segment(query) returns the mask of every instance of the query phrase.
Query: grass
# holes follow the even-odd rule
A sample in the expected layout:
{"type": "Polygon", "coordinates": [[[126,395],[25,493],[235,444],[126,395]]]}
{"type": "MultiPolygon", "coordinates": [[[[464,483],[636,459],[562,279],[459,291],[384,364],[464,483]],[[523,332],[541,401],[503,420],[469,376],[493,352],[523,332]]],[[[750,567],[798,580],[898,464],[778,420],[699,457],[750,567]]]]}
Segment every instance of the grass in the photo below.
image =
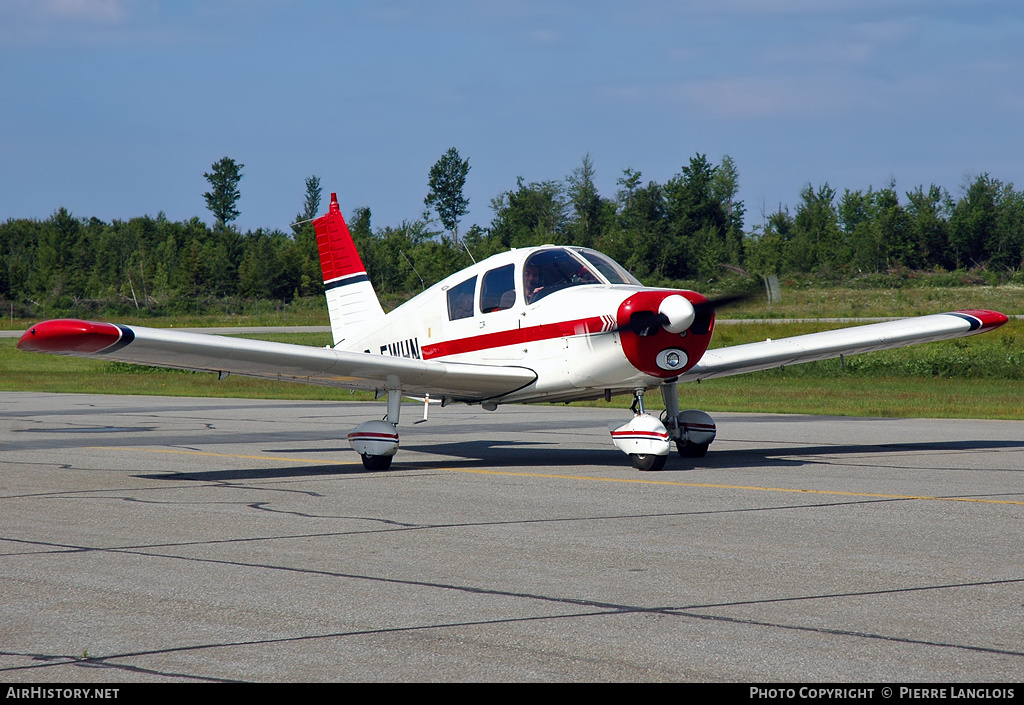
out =
{"type": "Polygon", "coordinates": [[[864,289],[844,287],[803,289],[789,288],[782,282],[782,299],[769,305],[763,298],[744,302],[728,309],[725,315],[730,318],[816,318],[839,317],[907,317],[974,308],[997,310],[1009,315],[1024,314],[1024,287],[1013,285],[945,287],[907,287],[892,289],[864,289]]]}
{"type": "MultiPolygon", "coordinates": [[[[681,405],[704,410],[893,417],[1024,419],[1024,321],[1011,320],[1006,326],[984,335],[846,358],[845,369],[838,359],[683,385],[680,390],[681,405]]],[[[339,389],[230,376],[220,381],[214,374],[182,372],[78,358],[26,353],[16,350],[16,339],[0,339],[0,391],[96,393],[347,401],[372,399],[372,394],[339,389]]],[[[784,337],[844,326],[838,323],[822,324],[772,322],[717,326],[713,347],[784,337]]],[[[245,336],[320,347],[330,343],[330,333],[245,336]]],[[[660,394],[650,393],[647,402],[648,408],[660,408],[660,394]]],[[[609,405],[628,408],[630,398],[618,397],[609,405]]],[[[591,406],[610,406],[605,402],[591,402],[591,406]]]]}
{"type": "MultiPolygon", "coordinates": [[[[190,314],[179,314],[162,316],[146,315],[146,311],[115,317],[108,317],[88,312],[84,312],[45,316],[45,318],[77,318],[87,320],[108,320],[126,324],[158,328],[274,326],[296,326],[329,325],[328,313],[321,296],[314,302],[310,299],[298,299],[295,303],[278,307],[262,301],[260,306],[240,307],[237,312],[198,315],[190,314]]],[[[1,317],[0,330],[25,330],[42,319],[36,318],[1,317]]]]}

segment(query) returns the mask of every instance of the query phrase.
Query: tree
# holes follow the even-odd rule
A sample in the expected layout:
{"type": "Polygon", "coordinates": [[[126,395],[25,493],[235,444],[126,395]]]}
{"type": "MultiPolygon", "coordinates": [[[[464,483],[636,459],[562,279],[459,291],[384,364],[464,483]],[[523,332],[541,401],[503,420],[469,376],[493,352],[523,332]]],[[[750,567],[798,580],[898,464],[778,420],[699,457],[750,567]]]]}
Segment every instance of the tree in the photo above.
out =
{"type": "MultiPolygon", "coordinates": [[[[724,194],[715,194],[716,167],[711,165],[703,154],[696,154],[687,166],[682,167],[681,174],[672,178],[664,187],[667,218],[667,234],[671,242],[668,246],[665,275],[677,278],[698,274],[695,263],[701,259],[702,278],[715,269],[712,261],[717,258],[719,264],[726,261],[729,250],[725,247],[729,219],[721,198],[728,197],[728,186],[719,186],[720,190],[724,189],[724,194]],[[719,239],[721,247],[709,245],[712,232],[719,239]],[[697,253],[700,248],[709,249],[707,254],[697,253]]],[[[735,254],[739,254],[737,246],[735,254]]]]}
{"type": "Polygon", "coordinates": [[[957,266],[968,265],[981,266],[988,258],[992,249],[987,245],[997,240],[997,209],[996,200],[1001,184],[986,173],[979,176],[967,187],[964,197],[957,202],[950,219],[950,245],[955,257],[957,266]]]}
{"type": "Polygon", "coordinates": [[[745,208],[743,201],[737,198],[739,190],[739,173],[734,161],[729,155],[724,155],[720,165],[713,170],[712,182],[711,186],[713,197],[719,202],[726,217],[726,248],[728,259],[734,264],[739,264],[741,260],[743,247],[743,232],[745,208]]]}
{"type": "Polygon", "coordinates": [[[458,223],[460,218],[468,212],[468,200],[463,195],[463,189],[470,166],[468,160],[462,160],[456,148],[452,146],[432,167],[429,174],[429,191],[424,201],[426,207],[435,209],[443,225],[452,235],[455,241],[458,242],[458,223]]]}
{"type": "Polygon", "coordinates": [[[624,190],[619,192],[618,197],[620,203],[624,209],[628,209],[632,204],[633,195],[640,183],[641,173],[630,168],[626,168],[623,172],[623,176],[617,180],[617,184],[623,186],[624,190]]]}
{"type": "Polygon", "coordinates": [[[841,234],[838,221],[839,217],[834,202],[836,192],[827,182],[816,190],[808,183],[801,192],[802,203],[798,207],[793,221],[792,238],[788,240],[786,250],[788,269],[795,271],[810,272],[825,264],[836,264],[841,255],[841,234]]]}
{"type": "Polygon", "coordinates": [[[909,203],[907,208],[915,238],[923,249],[926,264],[950,267],[954,264],[950,256],[949,239],[948,206],[950,199],[941,187],[931,184],[927,193],[921,185],[916,190],[906,193],[909,203]]]}
{"type": "Polygon", "coordinates": [[[239,182],[242,177],[241,171],[245,165],[237,163],[229,157],[225,157],[212,165],[212,171],[203,174],[211,186],[211,190],[203,194],[207,204],[207,208],[211,211],[216,219],[216,227],[223,229],[231,221],[238,217],[239,213],[236,205],[240,197],[238,186],[239,182]]]}
{"type": "Polygon", "coordinates": [[[295,216],[296,223],[291,228],[296,232],[300,231],[305,223],[319,215],[319,204],[323,191],[319,185],[319,176],[313,175],[306,179],[306,199],[302,207],[302,212],[295,216]]]}
{"type": "Polygon", "coordinates": [[[491,237],[500,242],[503,247],[522,247],[546,244],[562,244],[566,242],[567,207],[562,184],[556,181],[535,182],[525,185],[522,177],[517,177],[517,190],[506,192],[491,200],[491,207],[495,213],[491,226],[491,237]]]}
{"type": "Polygon", "coordinates": [[[573,171],[567,180],[567,194],[575,215],[573,225],[574,235],[572,243],[589,247],[592,246],[599,233],[602,208],[602,200],[598,194],[594,179],[596,174],[589,153],[583,157],[581,166],[573,171]]]}

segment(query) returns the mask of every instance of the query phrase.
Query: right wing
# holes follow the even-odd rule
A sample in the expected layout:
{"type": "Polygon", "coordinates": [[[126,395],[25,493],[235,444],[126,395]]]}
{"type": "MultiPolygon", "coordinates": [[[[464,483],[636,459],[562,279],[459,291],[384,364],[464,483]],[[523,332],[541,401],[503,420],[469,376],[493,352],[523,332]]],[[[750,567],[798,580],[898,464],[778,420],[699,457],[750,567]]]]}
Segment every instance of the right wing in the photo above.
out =
{"type": "Polygon", "coordinates": [[[536,381],[536,372],[527,368],[442,362],[345,351],[300,345],[98,322],[64,319],[41,322],[29,329],[19,340],[18,349],[163,367],[234,374],[270,379],[366,390],[400,389],[404,395],[446,397],[459,401],[479,401],[513,392],[536,381]]]}
{"type": "Polygon", "coordinates": [[[679,381],[702,380],[751,372],[789,365],[972,335],[996,328],[1007,322],[1007,316],[999,312],[984,310],[966,310],[892,321],[709,350],[702,357],[693,368],[679,376],[679,381]]]}

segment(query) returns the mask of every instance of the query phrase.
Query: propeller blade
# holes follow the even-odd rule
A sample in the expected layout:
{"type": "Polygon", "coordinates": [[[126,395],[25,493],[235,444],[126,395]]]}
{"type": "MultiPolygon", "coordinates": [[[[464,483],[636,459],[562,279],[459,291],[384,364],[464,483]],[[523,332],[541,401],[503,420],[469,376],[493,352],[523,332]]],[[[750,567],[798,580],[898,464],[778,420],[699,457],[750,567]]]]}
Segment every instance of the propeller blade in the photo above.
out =
{"type": "MultiPolygon", "coordinates": [[[[711,315],[719,308],[752,298],[758,293],[759,289],[753,289],[746,292],[718,297],[697,303],[691,303],[695,314],[693,323],[688,327],[695,334],[702,335],[707,333],[711,323],[711,315]]],[[[613,333],[628,331],[642,337],[650,336],[656,334],[661,327],[668,326],[671,322],[669,316],[663,313],[651,311],[637,311],[631,315],[629,322],[611,331],[613,333]]]]}
{"type": "Polygon", "coordinates": [[[693,304],[695,312],[699,316],[706,313],[713,312],[718,308],[723,307],[752,298],[755,292],[747,292],[743,293],[719,297],[702,302],[693,304]]]}
{"type": "Polygon", "coordinates": [[[717,297],[694,305],[695,315],[695,320],[690,329],[694,334],[701,335],[706,334],[710,327],[712,314],[719,308],[723,307],[752,298],[758,293],[759,289],[752,289],[742,293],[717,297]]]}
{"type": "Polygon", "coordinates": [[[660,313],[649,311],[640,311],[632,314],[628,323],[620,327],[613,330],[612,332],[619,332],[627,330],[639,336],[644,337],[656,334],[659,329],[669,322],[668,316],[660,313]]]}

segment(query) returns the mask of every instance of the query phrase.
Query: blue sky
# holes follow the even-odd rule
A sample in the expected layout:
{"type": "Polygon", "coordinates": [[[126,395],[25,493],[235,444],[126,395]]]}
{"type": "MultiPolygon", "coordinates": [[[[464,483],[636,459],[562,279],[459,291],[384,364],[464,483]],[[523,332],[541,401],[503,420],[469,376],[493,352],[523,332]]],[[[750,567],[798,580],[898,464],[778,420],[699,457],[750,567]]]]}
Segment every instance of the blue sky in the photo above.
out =
{"type": "Polygon", "coordinates": [[[369,205],[375,228],[420,217],[430,166],[452,145],[471,162],[466,191],[471,207],[460,229],[491,223],[490,199],[526,180],[564,179],[590,153],[602,195],[614,196],[623,168],[641,170],[644,180],[667,181],[698,152],[716,164],[728,153],[738,166],[748,228],[781,203],[795,208],[803,185],[829,183],[840,191],[895,184],[900,193],[936,182],[958,197],[967,179],[985,172],[1004,182],[1024,183],[1024,49],[1024,8],[1018,0],[758,0],[587,2],[500,1],[128,0],[4,0],[0,9],[0,218],[46,218],[62,205],[78,217],[121,219],[164,211],[170,219],[211,218],[201,195],[209,187],[201,175],[224,155],[243,163],[239,228],[286,228],[302,207],[305,177],[318,174],[326,195],[337,190],[345,212],[369,205]]]}

